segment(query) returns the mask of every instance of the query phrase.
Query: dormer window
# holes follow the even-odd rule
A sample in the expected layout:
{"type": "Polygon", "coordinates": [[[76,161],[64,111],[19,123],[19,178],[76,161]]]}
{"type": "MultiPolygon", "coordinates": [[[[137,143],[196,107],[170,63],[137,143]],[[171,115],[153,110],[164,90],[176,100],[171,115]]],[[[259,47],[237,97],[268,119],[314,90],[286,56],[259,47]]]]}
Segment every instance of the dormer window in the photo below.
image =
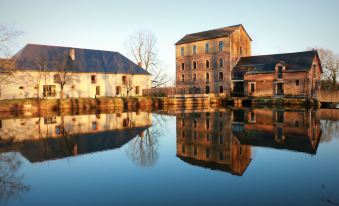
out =
{"type": "Polygon", "coordinates": [[[283,77],[283,66],[277,66],[277,77],[278,79],[282,79],[283,77]]]}
{"type": "Polygon", "coordinates": [[[313,67],[313,74],[314,78],[317,78],[317,65],[314,64],[313,67]]]}
{"type": "Polygon", "coordinates": [[[181,47],[181,56],[184,56],[184,47],[181,47]]]}

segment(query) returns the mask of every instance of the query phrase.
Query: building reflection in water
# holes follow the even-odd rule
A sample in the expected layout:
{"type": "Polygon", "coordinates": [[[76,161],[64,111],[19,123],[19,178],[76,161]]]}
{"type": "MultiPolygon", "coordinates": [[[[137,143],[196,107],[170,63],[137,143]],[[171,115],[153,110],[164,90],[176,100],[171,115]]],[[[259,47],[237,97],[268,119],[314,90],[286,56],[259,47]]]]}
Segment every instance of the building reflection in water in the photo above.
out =
{"type": "Polygon", "coordinates": [[[37,162],[54,159],[58,159],[67,157],[77,155],[118,148],[125,144],[135,137],[138,136],[142,137],[145,130],[150,127],[152,120],[152,114],[147,112],[123,112],[125,113],[102,114],[64,116],[55,116],[15,119],[1,119],[0,137],[1,141],[0,148],[0,153],[14,151],[19,152],[27,159],[31,162],[37,162]]]}
{"type": "Polygon", "coordinates": [[[320,121],[316,118],[313,110],[287,110],[265,109],[248,109],[222,110],[217,110],[195,111],[178,113],[176,117],[177,121],[177,156],[182,160],[190,164],[206,168],[220,170],[228,172],[232,174],[242,176],[251,160],[252,152],[252,146],[268,147],[278,149],[284,149],[312,154],[316,153],[319,142],[321,136],[320,121]]]}

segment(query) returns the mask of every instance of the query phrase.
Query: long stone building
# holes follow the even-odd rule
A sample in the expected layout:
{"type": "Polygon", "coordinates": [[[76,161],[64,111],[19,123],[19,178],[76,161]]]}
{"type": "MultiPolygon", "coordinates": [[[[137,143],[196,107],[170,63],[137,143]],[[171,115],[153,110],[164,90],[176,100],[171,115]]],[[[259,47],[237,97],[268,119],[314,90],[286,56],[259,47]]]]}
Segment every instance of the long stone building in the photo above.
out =
{"type": "Polygon", "coordinates": [[[117,52],[65,47],[28,44],[10,59],[1,60],[10,63],[0,68],[0,99],[42,98],[85,98],[108,97],[135,96],[142,95],[142,90],[151,87],[151,75],[146,71],[134,63],[124,56],[117,52]]]}
{"type": "Polygon", "coordinates": [[[186,35],[176,43],[176,87],[184,93],[187,94],[218,93],[229,97],[231,90],[231,71],[233,67],[242,56],[251,56],[251,38],[242,25],[232,26],[206,31],[186,35]]]}

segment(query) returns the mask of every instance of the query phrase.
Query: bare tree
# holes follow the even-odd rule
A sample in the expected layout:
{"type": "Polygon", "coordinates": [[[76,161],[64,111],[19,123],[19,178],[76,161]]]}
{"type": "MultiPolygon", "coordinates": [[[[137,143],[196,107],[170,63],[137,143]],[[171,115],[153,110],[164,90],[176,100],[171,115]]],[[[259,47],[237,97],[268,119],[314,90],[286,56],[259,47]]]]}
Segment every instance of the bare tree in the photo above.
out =
{"type": "Polygon", "coordinates": [[[318,50],[319,56],[322,66],[324,72],[322,77],[324,82],[323,83],[323,87],[327,88],[328,89],[336,89],[336,83],[337,75],[339,71],[339,59],[338,55],[335,55],[333,51],[328,49],[319,48],[318,50]]]}
{"type": "Polygon", "coordinates": [[[52,63],[55,70],[56,68],[56,73],[54,76],[54,82],[60,85],[60,98],[63,99],[64,97],[64,88],[66,84],[69,84],[73,82],[77,79],[74,73],[70,72],[70,67],[71,69],[74,65],[73,66],[73,61],[67,53],[64,53],[60,54],[56,54],[54,57],[52,63]]]}
{"type": "Polygon", "coordinates": [[[151,127],[147,128],[143,133],[143,134],[136,137],[129,142],[129,146],[127,149],[127,155],[133,162],[142,167],[149,167],[153,166],[156,162],[159,156],[158,151],[159,144],[159,140],[158,140],[165,131],[166,127],[166,119],[161,115],[154,115],[155,120],[151,127]]]}
{"type": "Polygon", "coordinates": [[[131,75],[125,76],[126,79],[124,80],[122,84],[122,88],[123,88],[127,97],[129,97],[131,92],[132,92],[133,88],[133,76],[131,75]]]}
{"type": "Polygon", "coordinates": [[[16,174],[21,165],[21,162],[17,154],[18,153],[4,153],[0,155],[0,204],[2,203],[6,203],[8,199],[9,199],[14,196],[19,196],[21,193],[29,190],[29,187],[23,184],[22,181],[23,176],[19,176],[16,174]]]}
{"type": "Polygon", "coordinates": [[[155,36],[152,32],[148,31],[138,31],[130,36],[130,37],[126,43],[128,49],[130,54],[133,58],[139,65],[143,66],[145,70],[152,74],[152,78],[151,82],[153,87],[158,87],[167,84],[170,80],[167,75],[164,71],[164,66],[160,61],[157,54],[158,54],[157,45],[157,40],[155,36]]]}
{"type": "Polygon", "coordinates": [[[15,61],[9,58],[10,56],[10,47],[14,45],[15,43],[15,39],[22,34],[18,31],[10,27],[4,25],[0,25],[0,57],[2,57],[5,59],[0,59],[0,70],[1,74],[0,78],[0,82],[7,80],[15,73],[15,61]]]}

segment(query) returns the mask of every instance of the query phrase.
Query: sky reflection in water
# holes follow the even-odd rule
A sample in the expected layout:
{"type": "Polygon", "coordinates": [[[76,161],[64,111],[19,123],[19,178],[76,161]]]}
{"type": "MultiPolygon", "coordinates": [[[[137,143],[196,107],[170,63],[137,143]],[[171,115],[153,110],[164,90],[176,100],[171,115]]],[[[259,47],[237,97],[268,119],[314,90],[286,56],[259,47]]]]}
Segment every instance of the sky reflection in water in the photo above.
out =
{"type": "Polygon", "coordinates": [[[251,204],[266,205],[338,205],[339,201],[338,131],[339,127],[337,110],[253,109],[203,109],[205,110],[160,112],[127,112],[104,114],[93,114],[38,117],[7,117],[1,119],[0,166],[0,200],[3,205],[171,205],[199,205],[216,204],[247,205],[251,204]]]}

